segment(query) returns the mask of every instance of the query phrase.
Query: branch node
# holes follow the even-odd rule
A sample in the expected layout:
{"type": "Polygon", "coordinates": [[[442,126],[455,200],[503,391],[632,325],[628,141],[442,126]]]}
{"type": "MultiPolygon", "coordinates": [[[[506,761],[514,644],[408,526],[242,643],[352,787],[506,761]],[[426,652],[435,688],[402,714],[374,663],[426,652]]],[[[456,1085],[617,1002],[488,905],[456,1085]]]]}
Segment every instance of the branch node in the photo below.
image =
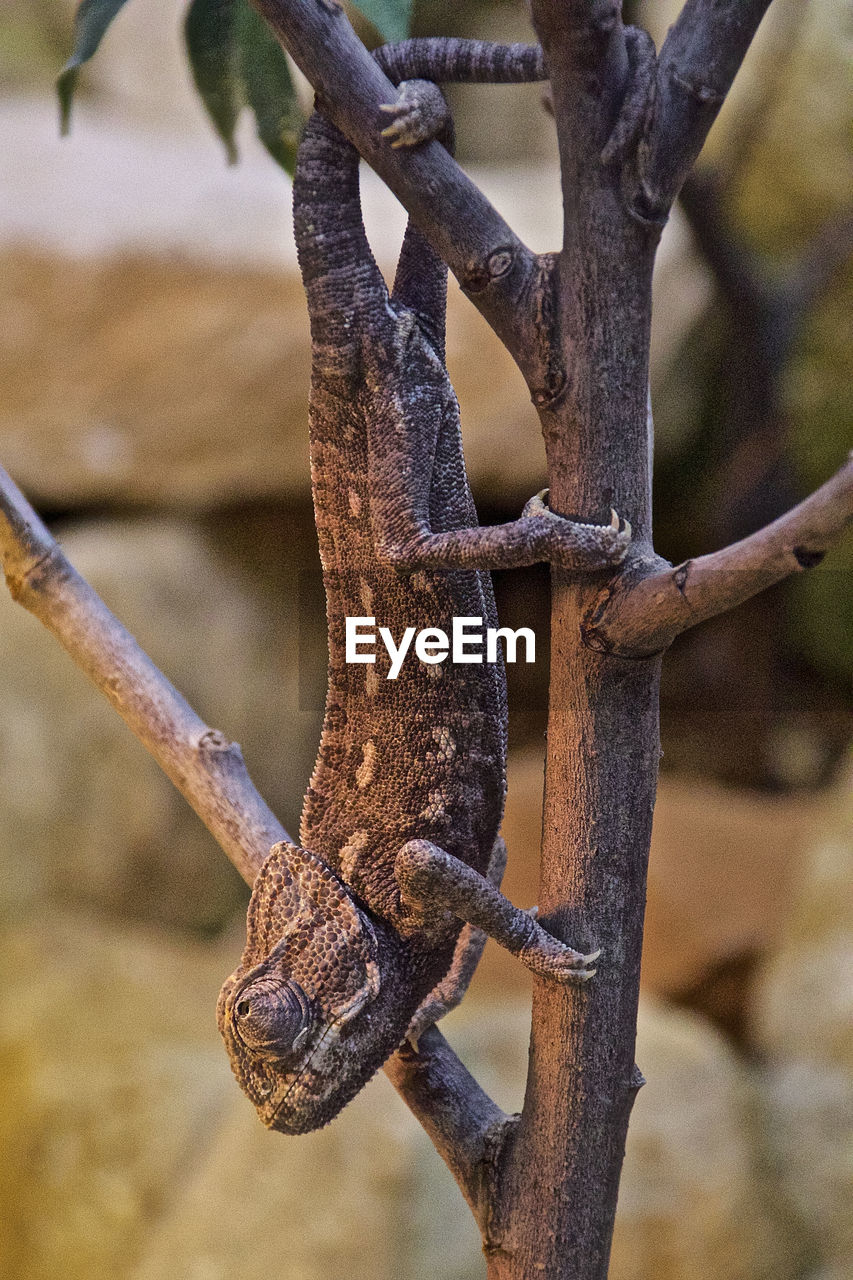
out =
{"type": "Polygon", "coordinates": [[[661,233],[669,218],[670,206],[658,199],[642,180],[633,197],[626,205],[627,211],[632,220],[643,226],[661,233]]]}
{"type": "Polygon", "coordinates": [[[610,578],[595,598],[579,626],[580,637],[585,647],[598,654],[615,654],[621,657],[647,658],[664,651],[667,645],[662,645],[649,652],[622,652],[617,639],[612,638],[606,626],[601,628],[602,620],[606,624],[608,612],[614,599],[650,577],[668,572],[671,568],[670,563],[657,555],[640,555],[614,576],[610,578]]]}
{"type": "Polygon", "coordinates": [[[700,106],[717,109],[721,106],[726,96],[705,83],[693,81],[688,77],[679,73],[675,67],[671,66],[669,70],[670,81],[696,101],[700,106]]]}
{"type": "Polygon", "coordinates": [[[515,1140],[521,1116],[516,1114],[504,1115],[484,1134],[481,1167],[482,1182],[480,1187],[478,1220],[481,1228],[483,1250],[487,1257],[505,1251],[505,1242],[502,1213],[503,1203],[500,1186],[502,1173],[506,1166],[506,1148],[515,1140]]]}
{"type": "Polygon", "coordinates": [[[487,265],[489,275],[491,279],[496,279],[506,275],[513,265],[514,256],[510,248],[501,248],[493,252],[489,257],[487,265]]]}
{"type": "Polygon", "coordinates": [[[805,570],[813,568],[820,564],[825,557],[825,551],[821,550],[812,550],[804,546],[796,546],[792,548],[792,552],[800,567],[805,570]]]}
{"type": "Polygon", "coordinates": [[[561,368],[552,368],[548,370],[545,385],[532,391],[531,396],[532,402],[537,409],[548,410],[553,409],[562,397],[568,386],[568,379],[565,371],[561,368]]]}
{"type": "Polygon", "coordinates": [[[35,580],[38,576],[40,570],[54,558],[54,553],[58,548],[54,545],[43,552],[18,572],[10,565],[5,572],[5,579],[11,596],[16,602],[20,602],[28,586],[33,586],[35,580]]]}
{"type": "Polygon", "coordinates": [[[482,292],[493,282],[507,275],[515,264],[515,254],[512,246],[500,246],[489,254],[485,261],[478,261],[470,264],[460,278],[461,285],[466,294],[476,294],[482,292]]]}

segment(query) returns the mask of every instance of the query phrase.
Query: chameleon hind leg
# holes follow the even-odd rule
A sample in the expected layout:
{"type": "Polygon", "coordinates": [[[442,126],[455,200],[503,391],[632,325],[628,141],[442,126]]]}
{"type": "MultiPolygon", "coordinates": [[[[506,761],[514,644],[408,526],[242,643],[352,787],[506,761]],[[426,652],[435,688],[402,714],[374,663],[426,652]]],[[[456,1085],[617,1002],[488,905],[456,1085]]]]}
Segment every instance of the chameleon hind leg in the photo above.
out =
{"type": "MultiPolygon", "coordinates": [[[[421,1004],[410,1022],[406,1037],[416,1049],[418,1040],[425,1030],[458,1006],[466,992],[481,957],[488,935],[474,924],[466,923],[459,936],[452,961],[447,973],[421,1004]]],[[[490,884],[499,889],[506,866],[507,856],[505,841],[499,835],[495,842],[486,875],[490,884]]]]}
{"type": "Polygon", "coordinates": [[[559,941],[540,926],[533,914],[516,907],[487,879],[459,859],[426,840],[414,839],[403,846],[396,858],[395,871],[403,902],[412,912],[419,927],[429,929],[431,920],[437,920],[448,912],[481,930],[513,954],[536,975],[562,982],[584,982],[596,973],[591,966],[600,954],[599,950],[584,954],[559,941]]]}

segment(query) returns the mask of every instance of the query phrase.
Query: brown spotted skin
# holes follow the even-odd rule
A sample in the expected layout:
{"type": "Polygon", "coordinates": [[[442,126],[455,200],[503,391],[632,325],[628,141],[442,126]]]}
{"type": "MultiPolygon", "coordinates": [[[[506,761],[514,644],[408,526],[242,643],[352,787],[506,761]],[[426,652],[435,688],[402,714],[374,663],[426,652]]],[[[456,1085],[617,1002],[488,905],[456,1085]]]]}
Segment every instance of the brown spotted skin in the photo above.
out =
{"type": "MultiPolygon", "coordinates": [[[[479,527],[465,472],[457,404],[444,364],[446,269],[414,226],[407,228],[393,291],[389,292],[368,247],[361,218],[357,154],[336,128],[315,111],[300,148],[294,186],[294,223],[313,336],[310,427],[313,496],[326,595],[329,642],[328,695],[318,758],[305,800],[298,847],[277,845],[259,872],[249,909],[247,945],[240,965],[222,988],[217,1016],[235,1074],[266,1125],[290,1133],[306,1132],[329,1121],[401,1043],[409,1027],[419,1029],[461,995],[485,936],[449,911],[429,894],[417,909],[403,906],[394,864],[408,842],[417,855],[434,847],[441,874],[459,877],[457,904],[478,895],[480,879],[503,864],[494,854],[505,797],[506,694],[503,664],[424,664],[411,649],[393,681],[384,644],[376,643],[374,664],[348,664],[345,659],[345,619],[371,616],[399,642],[406,628],[439,628],[451,636],[454,617],[482,618],[482,627],[498,626],[488,569],[551,559],[585,568],[603,567],[623,557],[629,533],[561,520],[539,502],[539,513],[490,530],[479,527]]],[[[389,75],[512,81],[545,77],[540,49],[430,40],[377,51],[389,75]]],[[[531,964],[539,945],[570,969],[590,959],[561,946],[483,881],[486,907],[469,915],[531,964]]],[[[406,144],[436,135],[446,123],[446,111],[434,86],[414,79],[398,103],[406,144]]]]}
{"type": "MultiPolygon", "coordinates": [[[[484,625],[497,625],[491,584],[486,573],[474,571],[403,571],[378,564],[370,521],[370,495],[367,473],[368,429],[363,417],[316,385],[312,395],[312,464],[317,522],[326,588],[330,654],[327,705],[318,759],[306,798],[300,834],[303,844],[321,853],[373,910],[399,927],[402,923],[394,871],[395,854],[413,837],[429,839],[485,873],[503,812],[506,706],[503,665],[422,664],[410,650],[395,681],[387,678],[390,662],[383,644],[377,642],[375,665],[345,663],[345,617],[372,616],[399,641],[406,627],[443,629],[450,636],[454,616],[481,617],[484,625]],[[346,495],[344,518],[338,510],[340,494],[346,495]]],[[[476,521],[465,477],[452,390],[431,352],[414,350],[413,365],[421,358],[420,380],[437,382],[429,409],[456,436],[456,457],[448,471],[457,481],[438,490],[434,520],[438,528],[465,528],[476,521]]],[[[416,346],[427,346],[420,334],[416,346]]]]}

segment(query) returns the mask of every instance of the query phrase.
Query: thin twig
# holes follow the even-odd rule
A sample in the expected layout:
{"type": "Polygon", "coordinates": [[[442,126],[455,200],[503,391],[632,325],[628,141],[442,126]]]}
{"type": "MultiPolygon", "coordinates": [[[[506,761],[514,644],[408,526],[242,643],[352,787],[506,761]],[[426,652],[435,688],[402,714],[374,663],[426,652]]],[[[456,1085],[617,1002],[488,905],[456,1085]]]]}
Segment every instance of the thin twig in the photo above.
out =
{"type": "Polygon", "coordinates": [[[662,651],[684,630],[732,608],[793,573],[816,566],[847,525],[853,522],[853,453],[843,467],[817,491],[785,515],[750,536],[719,551],[664,570],[653,571],[645,576],[623,575],[599,598],[582,627],[586,645],[600,652],[639,657],[662,651]]]}
{"type": "Polygon", "coordinates": [[[433,1025],[420,1037],[417,1052],[407,1047],[397,1053],[385,1066],[386,1074],[424,1128],[438,1151],[449,1167],[485,1236],[493,1235],[492,1213],[495,1206],[493,1182],[498,1155],[513,1120],[501,1110],[483,1090],[454,1053],[439,1030],[433,1025]]]}
{"type": "Polygon", "coordinates": [[[11,595],[52,632],[66,651],[102,693],[180,791],[250,885],[273,843],[290,837],[258,793],[247,773],[238,745],[204,723],[65,557],[61,548],[6,472],[0,468],[0,558],[11,595]]]}
{"type": "Polygon", "coordinates": [[[664,216],[698,155],[771,0],[688,0],[663,44],[659,58],[658,85],[659,112],[650,140],[650,152],[643,176],[648,216],[664,216]]]}

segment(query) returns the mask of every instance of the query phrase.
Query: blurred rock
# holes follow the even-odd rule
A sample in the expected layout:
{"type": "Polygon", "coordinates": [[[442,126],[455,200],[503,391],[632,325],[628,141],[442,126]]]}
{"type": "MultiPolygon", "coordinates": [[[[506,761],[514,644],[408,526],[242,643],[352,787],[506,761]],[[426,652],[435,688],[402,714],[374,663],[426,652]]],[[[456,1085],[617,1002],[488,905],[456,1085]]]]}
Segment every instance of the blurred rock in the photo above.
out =
{"type": "MultiPolygon", "coordinates": [[[[5,595],[0,602],[0,661],[5,675],[0,693],[0,828],[3,832],[0,904],[4,912],[47,898],[96,904],[107,911],[205,930],[219,927],[247,891],[195,815],[112,710],[43,628],[5,595]]],[[[298,540],[256,538],[252,572],[266,559],[277,560],[279,580],[288,586],[276,600],[189,522],[106,521],[69,530],[62,542],[68,555],[205,720],[243,743],[247,762],[264,794],[289,823],[295,820],[316,747],[317,714],[300,710],[300,566],[298,540]]],[[[323,663],[323,632],[316,646],[323,663]]]]}
{"type": "Polygon", "coordinates": [[[469,1212],[434,1149],[382,1075],[378,1077],[325,1130],[292,1140],[265,1130],[234,1086],[233,1102],[220,1125],[211,1131],[207,1151],[175,1193],[169,1209],[154,1226],[132,1280],[170,1280],[175,1276],[203,1276],[207,1280],[264,1280],[272,1275],[278,1280],[426,1280],[438,1274],[450,1280],[468,1280],[481,1274],[479,1236],[469,1212]]]}
{"type": "MultiPolygon", "coordinates": [[[[725,966],[742,958],[768,955],[776,943],[788,914],[792,888],[814,820],[814,805],[800,797],[765,796],[723,788],[700,780],[661,775],[652,834],[642,978],[647,990],[677,998],[697,989],[725,966]]],[[[536,901],[541,827],[543,764],[540,751],[510,753],[508,802],[503,829],[510,855],[505,884],[507,895],[523,906],[536,901]]],[[[488,951],[481,980],[484,984],[525,981],[516,972],[519,967],[495,948],[488,951]]],[[[747,996],[744,984],[729,993],[731,1003],[741,1005],[747,996]]]]}
{"type": "MultiPolygon", "coordinates": [[[[466,1207],[423,1132],[380,1075],[327,1130],[293,1140],[264,1130],[232,1080],[213,1019],[216,991],[241,945],[237,934],[215,947],[180,946],[153,932],[100,924],[47,909],[31,926],[17,926],[0,948],[2,1187],[7,1204],[0,1250],[0,1270],[18,1280],[38,1280],[59,1274],[72,1280],[170,1280],[173,1276],[258,1280],[274,1274],[284,1280],[424,1280],[438,1274],[451,1280],[474,1280],[483,1273],[478,1236],[466,1207]]],[[[647,1002],[641,1014],[638,1058],[650,1079],[634,1110],[611,1280],[759,1280],[792,1275],[787,1241],[768,1209],[757,1161],[751,1091],[743,1072],[717,1035],[699,1020],[647,1002]]],[[[469,1003],[449,1018],[448,1033],[482,1082],[505,1108],[519,1105],[525,1075],[528,1014],[523,1001],[469,1003]]]]}
{"type": "MultiPolygon", "coordinates": [[[[0,459],[33,500],[52,509],[119,503],[206,509],[242,500],[305,495],[308,489],[307,403],[309,356],[307,320],[290,227],[289,184],[249,137],[241,166],[226,168],[214,138],[161,134],[81,103],[72,139],[58,139],[53,102],[0,100],[0,130],[13,157],[0,201],[0,265],[6,285],[0,303],[0,377],[6,392],[0,412],[0,459]]],[[[538,422],[521,376],[489,328],[453,284],[450,291],[449,367],[464,413],[467,463],[476,488],[507,507],[518,506],[544,483],[544,452],[538,422]]],[[[554,167],[479,169],[473,175],[523,238],[537,251],[552,248],[561,239],[559,191],[554,167]]],[[[706,287],[677,218],[662,245],[658,279],[668,301],[659,307],[654,359],[666,361],[679,332],[703,307],[706,287]]],[[[392,266],[405,220],[399,205],[368,170],[363,178],[365,217],[380,263],[392,266]]]]}
{"type": "Polygon", "coordinates": [[[629,1133],[610,1272],[611,1280],[763,1280],[797,1276],[799,1247],[773,1199],[773,1191],[762,1170],[755,1090],[746,1072],[721,1037],[697,1016],[671,1011],[648,999],[641,1006],[636,1057],[648,1082],[637,1098],[629,1133]]]}
{"type": "Polygon", "coordinates": [[[699,779],[663,775],[659,782],[650,859],[643,974],[645,983],[656,992],[675,995],[702,982],[702,977],[735,957],[767,955],[777,942],[790,907],[792,883],[798,871],[814,821],[814,805],[802,795],[772,796],[717,786],[699,779]]]}
{"type": "Polygon", "coordinates": [[[107,927],[90,917],[73,918],[43,909],[28,927],[17,927],[0,942],[0,1127],[0,1188],[4,1225],[0,1237],[0,1273],[12,1280],[101,1280],[128,1275],[150,1223],[162,1212],[171,1187],[182,1180],[208,1142],[215,1116],[231,1100],[233,1083],[215,1031],[214,1007],[224,963],[197,947],[170,943],[163,934],[107,927]]]}
{"type": "Polygon", "coordinates": [[[853,1146],[853,863],[853,772],[848,768],[828,817],[826,833],[814,846],[804,865],[792,918],[779,949],[770,957],[756,979],[752,1011],[754,1043],[764,1056],[764,1095],[773,1153],[790,1202],[811,1232],[820,1257],[841,1275],[853,1275],[853,1164],[850,1157],[853,1146]]]}

